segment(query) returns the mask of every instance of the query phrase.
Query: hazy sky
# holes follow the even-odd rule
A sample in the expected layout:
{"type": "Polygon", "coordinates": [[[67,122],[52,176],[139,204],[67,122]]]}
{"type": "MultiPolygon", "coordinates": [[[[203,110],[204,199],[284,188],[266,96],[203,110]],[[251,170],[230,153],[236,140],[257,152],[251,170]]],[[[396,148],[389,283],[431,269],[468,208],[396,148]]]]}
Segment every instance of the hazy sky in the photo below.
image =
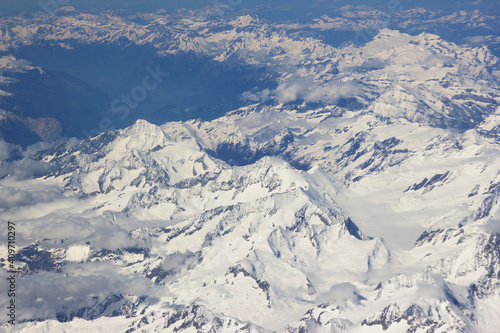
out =
{"type": "MultiPolygon", "coordinates": [[[[197,8],[211,5],[226,4],[235,4],[237,9],[253,9],[257,7],[264,7],[290,13],[292,16],[296,16],[300,13],[305,14],[320,14],[348,4],[353,5],[366,5],[376,7],[383,9],[387,7],[389,3],[396,0],[20,0],[12,1],[0,0],[0,12],[7,14],[15,14],[25,11],[35,11],[40,10],[40,3],[51,4],[57,3],[69,5],[82,9],[128,9],[140,11],[155,11],[159,9],[166,9],[170,11],[180,8],[197,8]]],[[[401,0],[401,6],[404,8],[412,8],[421,6],[434,9],[438,8],[455,10],[459,8],[492,7],[499,4],[497,0],[443,0],[439,1],[429,0],[401,0]]]]}

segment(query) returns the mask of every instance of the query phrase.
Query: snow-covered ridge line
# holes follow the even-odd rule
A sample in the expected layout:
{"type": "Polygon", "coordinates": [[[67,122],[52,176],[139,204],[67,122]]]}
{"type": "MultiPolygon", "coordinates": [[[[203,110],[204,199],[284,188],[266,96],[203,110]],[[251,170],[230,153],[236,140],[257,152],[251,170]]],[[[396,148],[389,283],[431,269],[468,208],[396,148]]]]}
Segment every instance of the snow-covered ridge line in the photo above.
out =
{"type": "MultiPolygon", "coordinates": [[[[403,118],[411,122],[443,128],[452,128],[462,131],[473,128],[491,137],[496,138],[499,96],[499,62],[487,47],[475,47],[450,43],[435,35],[427,33],[413,36],[395,30],[383,29],[366,45],[358,46],[347,44],[341,47],[333,47],[319,38],[305,37],[292,28],[265,21],[250,15],[214,19],[211,14],[201,11],[186,12],[174,15],[157,14],[142,14],[141,19],[121,13],[62,12],[46,20],[22,17],[0,19],[2,48],[7,52],[14,52],[23,45],[60,47],[69,48],[75,45],[137,45],[154,48],[163,57],[173,57],[190,53],[235,69],[259,69],[263,74],[262,84],[242,93],[239,97],[242,103],[252,104],[295,106],[304,110],[321,107],[338,116],[353,112],[373,113],[386,118],[403,118]]],[[[30,119],[17,115],[14,119],[3,117],[0,134],[9,139],[9,127],[22,128],[24,134],[50,140],[64,133],[68,124],[61,125],[61,120],[49,118],[30,119]]],[[[14,71],[38,71],[44,76],[43,68],[39,68],[13,56],[5,56],[0,61],[3,65],[0,79],[6,91],[14,71]]],[[[283,133],[285,142],[291,136],[283,133]]]]}
{"type": "Polygon", "coordinates": [[[402,117],[410,121],[438,127],[453,127],[459,129],[470,129],[497,111],[499,79],[498,59],[485,47],[460,46],[428,33],[412,36],[394,30],[384,29],[366,45],[357,47],[351,44],[338,49],[317,38],[302,37],[293,31],[251,16],[213,20],[202,13],[193,13],[171,17],[163,14],[146,14],[142,23],[125,17],[91,13],[63,13],[45,22],[19,23],[23,18],[5,18],[3,35],[4,51],[12,50],[12,43],[20,38],[23,45],[42,45],[63,43],[104,44],[132,44],[153,46],[161,55],[168,56],[192,52],[224,64],[264,69],[274,86],[258,87],[244,93],[241,98],[251,103],[340,105],[345,109],[371,112],[388,117],[402,117]]]}
{"type": "MultiPolygon", "coordinates": [[[[140,119],[130,128],[107,132],[91,138],[64,142],[31,158],[4,162],[30,169],[35,162],[51,166],[41,177],[3,177],[0,181],[0,194],[9,200],[0,208],[0,219],[20,222],[18,233],[20,280],[24,284],[19,296],[21,332],[92,330],[96,331],[311,332],[322,330],[333,332],[437,332],[484,332],[499,326],[500,274],[499,200],[500,192],[500,148],[498,144],[498,60],[487,49],[456,45],[431,34],[410,35],[385,28],[366,46],[335,48],[313,38],[302,38],[250,16],[215,21],[193,11],[177,19],[160,14],[144,15],[146,23],[132,23],[113,15],[96,22],[97,14],[63,12],[33,34],[36,43],[57,42],[116,42],[125,35],[127,42],[151,43],[164,51],[183,52],[189,49],[222,62],[236,61],[247,66],[287,65],[273,71],[276,87],[258,87],[244,95],[254,103],[212,121],[195,120],[155,125],[140,119]],[[110,25],[110,35],[98,35],[110,25]]],[[[7,62],[12,69],[18,60],[8,56],[7,62]]]]}
{"type": "MultiPolygon", "coordinates": [[[[351,118],[332,118],[316,111],[300,112],[270,108],[252,112],[250,118],[241,110],[211,123],[196,121],[156,126],[141,120],[128,129],[98,136],[69,146],[62,145],[38,157],[52,164],[53,171],[46,180],[35,180],[30,187],[42,182],[62,189],[77,202],[66,201],[67,208],[48,211],[30,219],[26,225],[58,221],[62,213],[68,224],[85,222],[90,231],[98,225],[117,235],[106,242],[87,233],[66,235],[63,243],[50,238],[43,240],[25,234],[26,240],[36,242],[26,248],[24,275],[33,280],[52,273],[60,284],[63,280],[53,268],[75,279],[85,279],[84,269],[97,270],[102,277],[115,281],[112,286],[99,286],[100,297],[81,309],[69,300],[62,303],[67,310],[56,317],[63,321],[78,317],[122,325],[116,319],[123,315],[135,317],[126,327],[154,331],[161,328],[220,327],[230,325],[232,332],[243,326],[256,331],[266,329],[296,332],[302,327],[326,327],[350,331],[408,327],[431,331],[437,327],[468,331],[488,325],[478,312],[497,295],[498,258],[494,253],[499,244],[495,235],[485,232],[491,214],[473,218],[464,227],[460,219],[468,213],[455,210],[461,202],[475,209],[497,192],[487,182],[480,182],[479,189],[491,188],[486,194],[476,188],[477,178],[467,179],[453,176],[475,169],[482,173],[496,173],[498,162],[494,154],[476,155],[483,149],[498,150],[497,146],[468,132],[458,137],[449,137],[448,131],[403,122],[388,124],[372,115],[360,114],[351,118]],[[297,171],[278,157],[265,157],[245,166],[233,167],[209,155],[232,131],[239,132],[238,140],[265,133],[265,141],[285,149],[273,149],[275,155],[292,157],[286,150],[299,151],[302,145],[308,145],[309,171],[297,171]],[[396,210],[388,218],[395,222],[415,209],[417,219],[404,221],[427,228],[413,249],[403,250],[379,238],[371,239],[363,235],[363,231],[379,212],[366,205],[364,193],[377,186],[380,194],[365,197],[396,210]],[[359,180],[334,180],[338,176],[368,170],[362,166],[381,152],[385,159],[391,154],[403,154],[396,164],[383,164],[367,172],[359,180]],[[335,147],[335,140],[351,145],[344,135],[359,137],[358,131],[365,131],[368,123],[370,133],[356,149],[335,147]],[[154,305],[151,287],[168,305],[154,305]],[[429,222],[418,219],[421,209],[440,213],[427,215],[429,222]],[[437,161],[441,158],[458,161],[445,167],[437,161]],[[142,289],[134,291],[130,281],[142,281],[142,289]],[[369,219],[352,208],[362,204],[369,219]],[[421,137],[419,141],[411,140],[402,133],[421,137]],[[68,207],[79,205],[79,210],[69,214],[68,207]],[[362,147],[369,142],[375,142],[371,151],[362,147]],[[288,121],[260,122],[258,118],[288,121]],[[215,127],[226,133],[218,137],[215,127]],[[102,313],[95,310],[107,303],[102,313]],[[448,204],[435,199],[444,196],[448,204]],[[294,137],[282,143],[287,134],[294,137]],[[140,315],[130,309],[143,309],[140,315]]],[[[47,324],[24,324],[25,329],[42,329],[47,324]]],[[[3,218],[13,218],[14,211],[2,212],[3,218]]],[[[391,230],[395,226],[378,224],[376,228],[391,230]]],[[[60,327],[71,327],[78,321],[72,321],[60,327]]],[[[49,313],[43,319],[54,318],[56,312],[49,313]]]]}

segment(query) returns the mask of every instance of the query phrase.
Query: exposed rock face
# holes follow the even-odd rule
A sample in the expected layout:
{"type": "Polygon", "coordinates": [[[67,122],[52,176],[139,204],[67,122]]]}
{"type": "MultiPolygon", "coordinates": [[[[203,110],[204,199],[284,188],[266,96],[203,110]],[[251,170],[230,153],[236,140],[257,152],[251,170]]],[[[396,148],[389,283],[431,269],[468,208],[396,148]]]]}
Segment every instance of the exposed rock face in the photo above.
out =
{"type": "Polygon", "coordinates": [[[31,131],[35,133],[44,141],[52,142],[57,139],[61,138],[62,131],[62,127],[60,123],[57,119],[53,118],[46,118],[36,119],[28,118],[26,122],[31,131]]]}
{"type": "MultiPolygon", "coordinates": [[[[99,332],[409,332],[488,332],[499,327],[500,279],[500,243],[498,215],[500,208],[500,148],[498,140],[498,59],[486,48],[454,44],[428,33],[413,36],[385,28],[366,45],[336,48],[318,39],[301,36],[249,16],[215,20],[205,11],[191,11],[171,18],[160,13],[117,19],[118,14],[100,15],[65,11],[46,22],[47,28],[34,31],[26,43],[77,40],[82,43],[131,43],[152,45],[162,55],[190,52],[223,64],[277,69],[266,73],[276,85],[250,91],[244,96],[255,103],[210,121],[194,120],[156,125],[140,119],[131,126],[87,138],[63,141],[13,166],[30,168],[32,163],[47,163],[51,168],[40,177],[0,179],[0,192],[6,203],[0,211],[0,219],[19,223],[17,264],[19,269],[20,332],[40,332],[88,330],[99,332]]],[[[55,140],[62,127],[55,119],[28,120],[6,112],[4,118],[47,140],[55,140]]],[[[320,30],[339,23],[325,17],[315,23],[320,30]]],[[[417,11],[409,14],[412,22],[432,13],[417,11]]],[[[7,21],[18,27],[20,18],[7,21]]],[[[0,261],[4,271],[8,261],[0,261]]]]}

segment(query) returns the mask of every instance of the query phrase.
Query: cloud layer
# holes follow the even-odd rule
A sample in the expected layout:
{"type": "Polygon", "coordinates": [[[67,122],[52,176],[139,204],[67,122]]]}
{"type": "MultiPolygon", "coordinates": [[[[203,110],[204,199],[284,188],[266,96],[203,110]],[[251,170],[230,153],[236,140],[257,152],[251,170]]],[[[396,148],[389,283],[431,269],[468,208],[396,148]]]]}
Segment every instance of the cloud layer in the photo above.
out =
{"type": "Polygon", "coordinates": [[[264,102],[270,100],[283,104],[296,102],[315,103],[319,103],[329,105],[338,103],[341,99],[355,97],[361,90],[357,84],[353,82],[347,82],[333,81],[325,83],[319,82],[306,78],[300,78],[280,83],[276,89],[272,90],[266,89],[259,91],[247,91],[242,96],[243,99],[254,102],[264,102]]]}

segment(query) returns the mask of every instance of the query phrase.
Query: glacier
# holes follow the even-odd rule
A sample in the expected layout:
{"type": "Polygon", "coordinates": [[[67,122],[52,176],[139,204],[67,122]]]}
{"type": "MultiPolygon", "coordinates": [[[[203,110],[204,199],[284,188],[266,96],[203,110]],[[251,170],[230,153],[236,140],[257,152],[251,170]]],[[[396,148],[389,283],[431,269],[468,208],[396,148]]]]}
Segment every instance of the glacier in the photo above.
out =
{"type": "MultiPolygon", "coordinates": [[[[117,331],[126,332],[494,332],[500,325],[500,239],[499,235],[500,149],[498,140],[499,60],[487,47],[455,44],[431,33],[410,34],[386,27],[366,44],[335,47],[315,38],[294,35],[295,26],[276,26],[251,15],[213,21],[210,12],[189,11],[175,18],[161,13],[140,15],[151,24],[118,20],[114,14],[68,13],[64,10],[39,28],[35,18],[19,23],[24,17],[4,19],[29,43],[116,43],[124,38],[133,43],[154,45],[159,54],[193,52],[223,64],[264,68],[273,85],[254,88],[241,96],[248,104],[214,119],[196,119],[155,124],[140,118],[127,128],[111,130],[88,138],[61,139],[25,149],[11,145],[5,147],[0,172],[1,220],[16,222],[19,266],[18,325],[14,330],[2,321],[1,330],[23,332],[117,331]]],[[[0,58],[0,64],[12,71],[44,71],[12,56],[0,58]]],[[[309,26],[328,31],[343,23],[324,16],[309,26]]],[[[26,119],[4,110],[0,120],[26,124],[26,119]]],[[[415,24],[422,12],[403,12],[407,25],[415,24]]],[[[9,38],[2,38],[2,47],[9,51],[9,38]]],[[[442,20],[454,21],[465,18],[455,15],[442,20]]],[[[7,300],[1,297],[0,306],[5,307],[7,300]]],[[[5,258],[0,263],[5,272],[5,258]]]]}

